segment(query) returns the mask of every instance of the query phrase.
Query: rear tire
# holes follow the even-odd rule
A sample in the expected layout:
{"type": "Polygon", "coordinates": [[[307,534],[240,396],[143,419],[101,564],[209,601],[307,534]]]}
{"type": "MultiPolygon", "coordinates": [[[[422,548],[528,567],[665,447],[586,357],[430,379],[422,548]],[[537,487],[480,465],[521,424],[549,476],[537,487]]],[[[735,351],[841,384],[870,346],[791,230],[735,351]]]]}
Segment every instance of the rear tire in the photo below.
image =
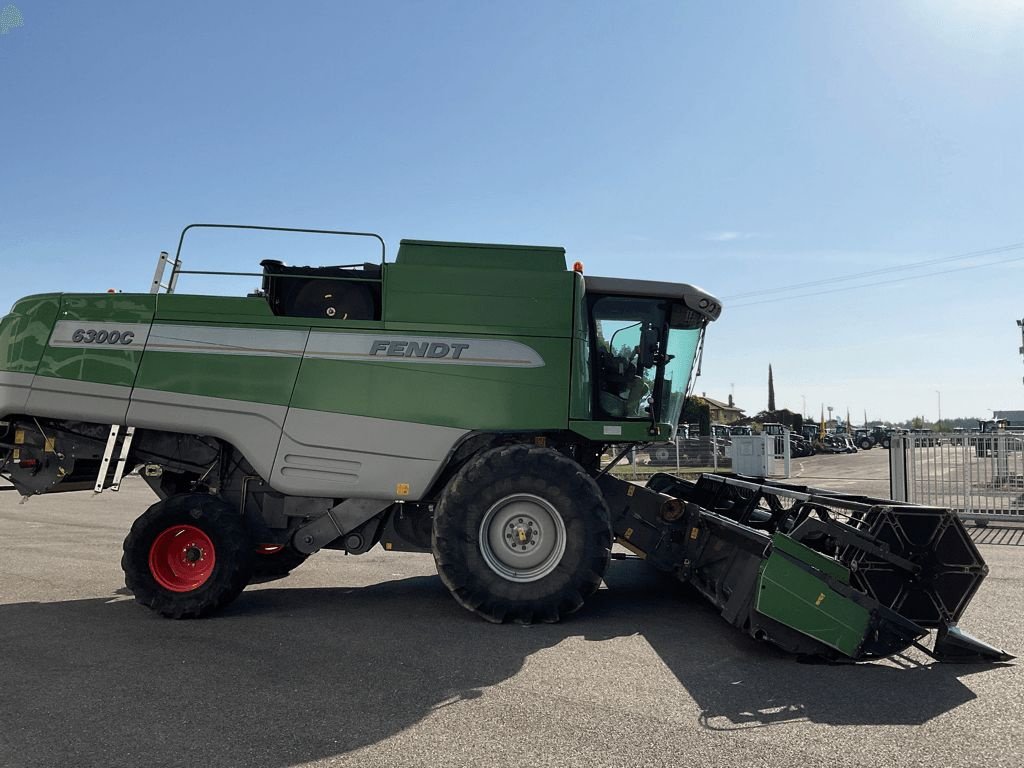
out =
{"type": "Polygon", "coordinates": [[[234,600],[247,584],[251,575],[254,550],[249,534],[239,513],[223,500],[207,494],[193,493],[172,496],[155,504],[136,520],[124,542],[122,562],[127,588],[133,592],[136,601],[169,618],[197,618],[211,614],[234,600]]]}
{"type": "Polygon", "coordinates": [[[596,483],[576,462],[550,449],[525,445],[498,447],[476,456],[454,476],[441,498],[434,515],[432,548],[439,575],[456,600],[464,607],[493,622],[555,622],[578,609],[599,586],[609,561],[612,538],[608,508],[596,483]]]}

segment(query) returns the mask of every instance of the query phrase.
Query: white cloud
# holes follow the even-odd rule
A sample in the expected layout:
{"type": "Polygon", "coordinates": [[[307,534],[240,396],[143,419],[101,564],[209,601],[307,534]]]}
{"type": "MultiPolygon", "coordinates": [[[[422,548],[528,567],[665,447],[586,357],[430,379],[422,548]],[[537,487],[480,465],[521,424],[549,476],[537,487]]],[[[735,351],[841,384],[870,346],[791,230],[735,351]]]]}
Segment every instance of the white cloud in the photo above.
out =
{"type": "Polygon", "coordinates": [[[704,240],[715,242],[726,242],[751,239],[761,236],[759,234],[750,232],[726,231],[719,231],[707,233],[703,236],[704,240]]]}

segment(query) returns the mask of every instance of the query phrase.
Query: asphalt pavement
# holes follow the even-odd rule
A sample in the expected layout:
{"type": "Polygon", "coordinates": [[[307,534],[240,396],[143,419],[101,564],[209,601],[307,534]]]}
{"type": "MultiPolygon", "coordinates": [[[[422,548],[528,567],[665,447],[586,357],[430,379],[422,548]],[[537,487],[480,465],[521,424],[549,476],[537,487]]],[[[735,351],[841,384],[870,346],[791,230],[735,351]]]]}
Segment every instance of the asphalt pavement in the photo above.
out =
{"type": "MultiPolygon", "coordinates": [[[[880,663],[836,666],[803,664],[732,629],[698,598],[636,561],[613,561],[605,585],[578,614],[558,625],[496,626],[477,619],[455,604],[435,575],[431,556],[382,552],[349,557],[334,551],[320,552],[285,580],[248,588],[222,615],[199,621],[168,621],[135,604],[125,590],[119,563],[122,539],[133,521],[154,499],[142,483],[130,477],[120,493],[50,495],[21,504],[15,493],[0,493],[0,766],[655,766],[983,766],[1017,768],[1024,763],[1024,676],[1019,665],[941,665],[918,652],[880,663]]],[[[990,528],[973,532],[992,570],[961,623],[970,632],[1017,655],[1024,651],[1024,540],[1018,532],[990,528]]],[[[800,459],[795,480],[822,487],[861,488],[887,472],[883,450],[854,455],[800,459]]]]}

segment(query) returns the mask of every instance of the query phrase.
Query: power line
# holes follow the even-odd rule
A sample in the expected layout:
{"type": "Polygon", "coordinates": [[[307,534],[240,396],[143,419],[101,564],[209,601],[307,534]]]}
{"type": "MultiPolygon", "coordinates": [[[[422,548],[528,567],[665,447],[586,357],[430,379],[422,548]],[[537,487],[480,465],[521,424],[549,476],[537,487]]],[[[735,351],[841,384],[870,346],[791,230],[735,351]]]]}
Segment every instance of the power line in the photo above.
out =
{"type": "Polygon", "coordinates": [[[1024,256],[1016,256],[1011,258],[998,261],[972,265],[918,275],[912,275],[883,281],[879,281],[815,291],[811,293],[800,294],[793,296],[778,297],[756,301],[746,302],[727,306],[728,310],[779,301],[786,301],[798,299],[815,297],[821,295],[903,282],[980,268],[1020,261],[1024,261],[1024,256]]]}
{"type": "MultiPolygon", "coordinates": [[[[999,254],[1024,249],[1024,242],[1018,242],[1002,246],[950,256],[931,259],[851,274],[773,288],[753,291],[723,297],[723,301],[787,292],[839,282],[854,280],[945,263],[999,254]]],[[[992,262],[996,264],[1004,262],[992,262]]],[[[987,266],[984,264],[975,266],[987,266]]],[[[933,274],[945,274],[943,272],[933,274]]]]}

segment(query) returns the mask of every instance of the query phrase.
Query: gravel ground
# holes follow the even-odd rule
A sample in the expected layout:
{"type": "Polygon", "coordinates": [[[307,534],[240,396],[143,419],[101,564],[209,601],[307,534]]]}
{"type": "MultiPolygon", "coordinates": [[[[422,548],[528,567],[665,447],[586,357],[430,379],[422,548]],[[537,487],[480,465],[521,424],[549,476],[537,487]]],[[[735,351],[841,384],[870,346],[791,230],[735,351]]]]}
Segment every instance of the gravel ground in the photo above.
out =
{"type": "MultiPolygon", "coordinates": [[[[735,632],[700,601],[635,561],[613,562],[604,587],[579,614],[561,624],[529,627],[489,625],[456,606],[436,577],[430,556],[380,552],[352,558],[330,550],[317,555],[285,580],[250,588],[224,613],[208,620],[176,622],[155,617],[125,594],[119,563],[121,542],[133,518],[153,501],[145,486],[130,478],[121,493],[53,495],[20,505],[14,493],[0,493],[0,537],[0,766],[650,766],[1021,766],[1024,762],[1024,678],[1018,665],[936,665],[920,653],[882,663],[848,666],[805,665],[735,632]]],[[[974,634],[1014,653],[1024,650],[1024,546],[1019,529],[986,529],[973,532],[992,571],[961,623],[974,634]]],[[[884,450],[846,456],[810,457],[795,464],[796,482],[888,495],[884,450]]]]}

